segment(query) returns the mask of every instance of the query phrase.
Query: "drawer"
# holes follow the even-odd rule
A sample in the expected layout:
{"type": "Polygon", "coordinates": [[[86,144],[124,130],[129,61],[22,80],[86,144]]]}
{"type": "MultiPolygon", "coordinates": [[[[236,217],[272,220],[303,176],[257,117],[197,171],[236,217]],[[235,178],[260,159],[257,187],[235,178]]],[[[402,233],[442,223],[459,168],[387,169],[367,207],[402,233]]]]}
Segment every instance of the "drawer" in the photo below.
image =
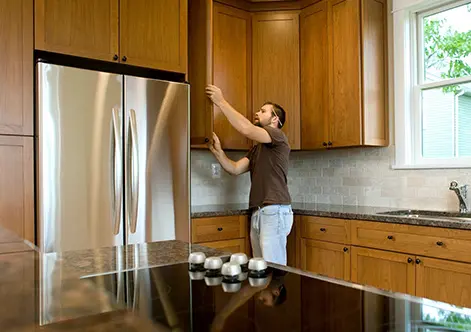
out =
{"type": "Polygon", "coordinates": [[[301,221],[302,225],[301,236],[303,238],[346,244],[350,244],[350,229],[349,225],[350,221],[348,220],[333,218],[329,218],[309,216],[302,216],[301,221]]]}
{"type": "Polygon", "coordinates": [[[202,218],[192,219],[192,242],[196,243],[225,240],[243,238],[246,236],[247,220],[247,216],[227,216],[225,217],[220,217],[202,218]]]}
{"type": "Polygon", "coordinates": [[[247,253],[245,240],[246,239],[242,238],[241,239],[227,240],[219,241],[207,242],[199,243],[199,246],[200,245],[220,250],[225,252],[236,253],[245,253],[249,256],[249,253],[247,253]]]}
{"type": "Polygon", "coordinates": [[[448,259],[458,261],[471,262],[471,231],[408,225],[394,224],[360,221],[351,221],[351,240],[353,245],[361,246],[406,253],[448,259]]]}

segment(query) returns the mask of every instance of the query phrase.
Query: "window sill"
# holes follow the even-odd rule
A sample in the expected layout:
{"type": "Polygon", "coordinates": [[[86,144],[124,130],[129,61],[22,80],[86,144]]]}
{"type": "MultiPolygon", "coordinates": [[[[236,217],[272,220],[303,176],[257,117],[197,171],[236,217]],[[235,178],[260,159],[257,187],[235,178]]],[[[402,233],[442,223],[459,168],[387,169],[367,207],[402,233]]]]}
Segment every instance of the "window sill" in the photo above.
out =
{"type": "Polygon", "coordinates": [[[428,164],[422,165],[418,164],[414,165],[408,164],[404,165],[398,164],[394,164],[390,166],[392,170],[410,170],[431,169],[467,169],[471,168],[470,164],[464,165],[466,164],[434,164],[426,165],[428,164]]]}

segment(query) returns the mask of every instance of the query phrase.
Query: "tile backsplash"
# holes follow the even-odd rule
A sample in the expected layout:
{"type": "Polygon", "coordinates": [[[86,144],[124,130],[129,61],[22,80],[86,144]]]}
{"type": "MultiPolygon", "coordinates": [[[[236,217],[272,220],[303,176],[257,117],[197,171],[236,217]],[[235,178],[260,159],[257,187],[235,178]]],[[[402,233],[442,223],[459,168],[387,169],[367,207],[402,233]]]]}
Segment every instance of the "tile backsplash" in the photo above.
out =
{"type": "MultiPolygon", "coordinates": [[[[452,180],[457,180],[460,184],[465,183],[471,184],[471,168],[463,169],[399,170],[391,170],[391,162],[394,156],[394,147],[387,148],[363,148],[323,151],[301,152],[292,152],[290,156],[290,165],[288,179],[290,193],[294,202],[322,203],[422,209],[439,209],[458,210],[458,201],[456,195],[447,188],[452,180]]],[[[248,173],[234,178],[223,171],[220,178],[211,179],[211,164],[217,162],[210,152],[201,150],[191,150],[191,193],[192,205],[235,203],[247,203],[250,187],[250,178],[248,173]]],[[[240,152],[229,152],[228,156],[236,161],[245,155],[240,152]]]]}

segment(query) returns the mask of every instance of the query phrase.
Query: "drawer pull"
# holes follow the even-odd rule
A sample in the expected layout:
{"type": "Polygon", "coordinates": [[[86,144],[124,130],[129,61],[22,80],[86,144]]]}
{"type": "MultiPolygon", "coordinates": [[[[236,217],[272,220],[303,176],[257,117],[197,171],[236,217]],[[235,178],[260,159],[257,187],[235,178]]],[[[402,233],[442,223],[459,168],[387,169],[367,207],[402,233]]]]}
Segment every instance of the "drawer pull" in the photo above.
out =
{"type": "Polygon", "coordinates": [[[222,227],[218,227],[217,229],[218,231],[222,231],[224,229],[222,227]]]}
{"type": "Polygon", "coordinates": [[[324,228],[320,228],[321,233],[322,232],[326,232],[326,229],[324,228]]]}
{"type": "Polygon", "coordinates": [[[413,259],[409,257],[407,261],[409,262],[407,263],[413,263],[413,259]]]}
{"type": "Polygon", "coordinates": [[[436,244],[439,246],[443,246],[445,244],[441,241],[438,241],[436,244]]]}
{"type": "Polygon", "coordinates": [[[421,262],[421,260],[420,259],[416,259],[416,264],[420,264],[421,262]]]}
{"type": "Polygon", "coordinates": [[[348,248],[346,247],[344,247],[343,250],[344,252],[348,252],[348,248]]]}
{"type": "Polygon", "coordinates": [[[393,240],[393,236],[391,235],[390,234],[387,238],[390,240],[393,240]]]}

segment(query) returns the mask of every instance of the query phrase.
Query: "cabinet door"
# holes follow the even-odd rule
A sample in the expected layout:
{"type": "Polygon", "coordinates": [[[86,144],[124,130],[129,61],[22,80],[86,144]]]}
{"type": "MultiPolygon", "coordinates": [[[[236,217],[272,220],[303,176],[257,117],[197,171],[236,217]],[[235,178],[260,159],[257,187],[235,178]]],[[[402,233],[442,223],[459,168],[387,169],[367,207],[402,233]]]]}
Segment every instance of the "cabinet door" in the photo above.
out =
{"type": "Polygon", "coordinates": [[[36,49],[84,57],[108,61],[118,61],[118,0],[86,0],[74,1],[52,0],[35,0],[35,45],[36,49]]]}
{"type": "MultiPolygon", "coordinates": [[[[251,34],[252,34],[250,13],[221,4],[214,3],[213,48],[213,80],[214,84],[222,89],[225,99],[239,112],[252,122],[251,87],[251,74],[252,70],[251,61],[251,34]]],[[[235,130],[218,107],[214,107],[214,130],[221,140],[222,147],[226,149],[249,149],[251,146],[251,141],[235,130]]]]}
{"type": "Polygon", "coordinates": [[[182,73],[186,73],[187,65],[187,0],[120,0],[120,53],[122,62],[138,66],[182,73]]]}
{"type": "Polygon", "coordinates": [[[345,245],[313,240],[303,239],[301,241],[301,269],[306,270],[330,277],[347,280],[350,280],[350,247],[345,245]]]}
{"type": "Polygon", "coordinates": [[[0,134],[27,135],[33,135],[33,93],[32,89],[33,81],[33,0],[0,0],[0,20],[1,24],[0,33],[0,43],[3,47],[0,57],[0,98],[0,134]]]}
{"type": "Polygon", "coordinates": [[[360,0],[328,0],[329,51],[329,70],[330,98],[329,102],[330,112],[331,143],[333,147],[357,146],[362,143],[361,136],[362,119],[361,114],[361,92],[360,15],[360,0]]]}
{"type": "Polygon", "coordinates": [[[316,149],[323,148],[329,139],[328,126],[329,126],[328,119],[328,60],[327,53],[328,49],[327,42],[327,10],[326,1],[321,2],[303,9],[300,16],[301,66],[301,149],[316,149]]]}
{"type": "Polygon", "coordinates": [[[33,137],[0,136],[0,172],[0,252],[25,250],[23,239],[34,242],[34,214],[33,169],[33,137]]]}
{"type": "Polygon", "coordinates": [[[282,128],[288,137],[292,149],[300,149],[300,80],[299,57],[299,12],[279,13],[255,13],[253,17],[253,110],[255,114],[267,100],[281,105],[286,112],[286,125],[282,128]]]}
{"type": "Polygon", "coordinates": [[[415,295],[415,257],[410,255],[395,253],[386,251],[362,248],[352,247],[352,261],[351,278],[353,282],[396,292],[405,293],[415,295]]]}
{"type": "Polygon", "coordinates": [[[248,254],[246,251],[247,247],[246,249],[245,239],[243,238],[241,239],[237,239],[221,241],[206,242],[200,243],[198,244],[200,245],[212,248],[219,249],[219,250],[234,253],[244,253],[248,254]]]}
{"type": "Polygon", "coordinates": [[[206,85],[213,83],[213,54],[212,50],[213,30],[213,0],[189,0],[188,23],[189,27],[188,32],[189,37],[188,40],[189,53],[188,64],[188,77],[190,85],[190,127],[191,147],[206,148],[206,143],[212,138],[213,126],[213,108],[212,103],[206,95],[205,90],[206,85]]]}
{"type": "Polygon", "coordinates": [[[454,262],[446,260],[428,258],[424,257],[417,257],[416,274],[416,295],[420,297],[428,298],[433,300],[440,301],[464,307],[471,307],[471,264],[454,262]]]}

